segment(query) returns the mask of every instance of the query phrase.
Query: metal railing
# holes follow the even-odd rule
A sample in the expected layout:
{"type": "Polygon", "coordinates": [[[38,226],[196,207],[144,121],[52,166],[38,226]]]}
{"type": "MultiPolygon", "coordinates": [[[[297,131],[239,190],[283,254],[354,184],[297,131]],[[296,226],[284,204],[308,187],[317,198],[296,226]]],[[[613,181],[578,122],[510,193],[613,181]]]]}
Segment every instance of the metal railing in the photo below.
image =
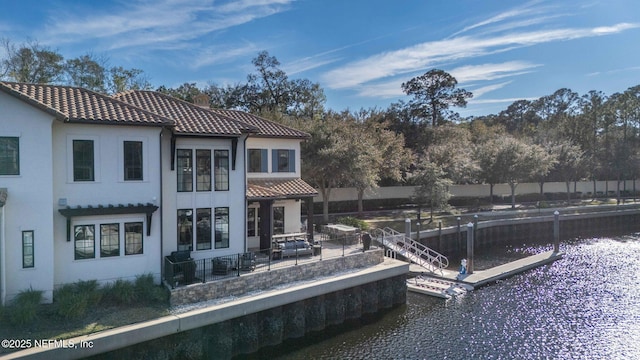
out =
{"type": "Polygon", "coordinates": [[[284,249],[273,247],[254,251],[210,258],[198,259],[189,258],[178,261],[172,261],[172,257],[164,256],[164,279],[172,288],[197,283],[202,283],[235,277],[254,272],[268,271],[332,258],[343,257],[349,254],[364,251],[361,243],[359,234],[353,234],[338,236],[321,233],[315,233],[314,242],[310,242],[310,247],[301,248],[297,247],[284,249]]]}
{"type": "Polygon", "coordinates": [[[383,229],[375,229],[374,234],[379,242],[386,248],[406,258],[410,261],[415,263],[432,272],[438,270],[441,272],[450,265],[447,257],[437,252],[393,229],[387,227],[383,229]]]}

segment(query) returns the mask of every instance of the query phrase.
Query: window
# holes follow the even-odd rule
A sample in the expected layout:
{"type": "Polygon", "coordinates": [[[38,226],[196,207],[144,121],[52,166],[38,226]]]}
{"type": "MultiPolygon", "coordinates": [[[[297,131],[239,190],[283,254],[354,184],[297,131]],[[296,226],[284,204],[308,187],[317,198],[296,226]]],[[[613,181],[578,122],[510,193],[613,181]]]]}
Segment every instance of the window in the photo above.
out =
{"type": "Polygon", "coordinates": [[[196,172],[197,176],[196,181],[196,191],[211,191],[211,150],[196,150],[196,164],[197,168],[196,172]]]}
{"type": "Polygon", "coordinates": [[[255,208],[248,208],[247,223],[247,236],[251,237],[256,236],[256,215],[257,209],[255,208]]]}
{"type": "Polygon", "coordinates": [[[177,149],[177,190],[180,192],[188,192],[193,191],[192,164],[192,150],[188,149],[177,149]]]}
{"type": "Polygon", "coordinates": [[[143,180],[143,143],[140,141],[124,141],[124,181],[143,180]]]}
{"type": "Polygon", "coordinates": [[[79,225],[74,227],[74,236],[75,260],[87,259],[95,258],[95,225],[79,225]]]}
{"type": "Polygon", "coordinates": [[[215,248],[229,248],[229,208],[225,207],[223,208],[215,208],[215,248]]]}
{"type": "Polygon", "coordinates": [[[248,156],[249,157],[248,164],[248,172],[261,172],[265,173],[268,172],[267,155],[267,149],[248,149],[248,156]]]}
{"type": "Polygon", "coordinates": [[[273,207],[273,234],[276,235],[280,234],[284,234],[284,228],[285,230],[284,223],[285,218],[284,215],[284,207],[273,207]]]}
{"type": "Polygon", "coordinates": [[[23,268],[34,268],[34,231],[22,231],[22,238],[23,260],[23,268]]]}
{"type": "Polygon", "coordinates": [[[209,208],[196,209],[197,224],[196,235],[196,250],[208,250],[212,248],[211,241],[212,236],[211,225],[211,209],[209,208]]]}
{"type": "Polygon", "coordinates": [[[215,191],[229,191],[229,150],[215,150],[214,154],[215,170],[215,191]]]}
{"type": "Polygon", "coordinates": [[[20,175],[19,160],[19,137],[0,137],[0,175],[20,175]]]}
{"type": "Polygon", "coordinates": [[[295,172],[295,150],[289,150],[273,149],[272,152],[272,172],[295,172]]]}
{"type": "Polygon", "coordinates": [[[100,224],[100,258],[106,257],[119,256],[120,254],[120,245],[119,226],[118,222],[113,224],[100,224]]]}
{"type": "Polygon", "coordinates": [[[183,209],[177,211],[178,223],[178,251],[187,250],[192,251],[193,228],[193,211],[190,209],[183,209]]]}
{"type": "Polygon", "coordinates": [[[73,177],[74,181],[95,181],[94,166],[94,144],[93,140],[73,140],[73,177]]]}
{"type": "Polygon", "coordinates": [[[143,222],[133,222],[124,224],[125,232],[125,255],[143,254],[143,222]]]}

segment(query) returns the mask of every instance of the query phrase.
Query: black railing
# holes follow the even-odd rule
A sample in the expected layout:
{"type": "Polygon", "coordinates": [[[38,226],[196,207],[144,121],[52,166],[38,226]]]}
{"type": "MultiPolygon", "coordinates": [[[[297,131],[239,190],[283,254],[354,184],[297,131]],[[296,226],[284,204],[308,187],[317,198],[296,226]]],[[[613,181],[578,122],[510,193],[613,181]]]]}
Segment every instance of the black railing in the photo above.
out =
{"type": "Polygon", "coordinates": [[[275,243],[273,247],[256,251],[196,260],[189,257],[191,252],[175,252],[170,256],[166,256],[164,260],[164,279],[172,288],[197,283],[202,283],[240,276],[247,273],[273,270],[331,258],[344,257],[345,254],[364,250],[357,234],[330,237],[324,234],[317,233],[314,241],[303,246],[295,245],[283,246],[275,243]]]}

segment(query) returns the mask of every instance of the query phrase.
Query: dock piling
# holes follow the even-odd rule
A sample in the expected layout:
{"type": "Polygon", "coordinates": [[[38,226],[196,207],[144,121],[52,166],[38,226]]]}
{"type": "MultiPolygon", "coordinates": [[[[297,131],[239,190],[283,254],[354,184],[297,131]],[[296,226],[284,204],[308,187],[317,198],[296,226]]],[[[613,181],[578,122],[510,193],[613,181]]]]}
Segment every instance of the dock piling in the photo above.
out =
{"type": "Polygon", "coordinates": [[[474,259],[474,225],[471,221],[467,226],[467,274],[473,274],[474,264],[473,257],[474,259]]]}
{"type": "Polygon", "coordinates": [[[554,252],[557,253],[559,252],[559,212],[556,210],[554,213],[554,252]]]}

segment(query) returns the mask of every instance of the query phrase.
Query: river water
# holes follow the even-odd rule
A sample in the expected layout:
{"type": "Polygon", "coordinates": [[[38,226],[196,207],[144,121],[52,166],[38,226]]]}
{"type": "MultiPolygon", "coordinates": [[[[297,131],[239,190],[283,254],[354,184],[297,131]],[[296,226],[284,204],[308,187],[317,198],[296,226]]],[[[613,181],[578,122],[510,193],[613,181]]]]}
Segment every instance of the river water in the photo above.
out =
{"type": "MultiPolygon", "coordinates": [[[[561,250],[566,253],[564,258],[552,264],[537,268],[447,301],[409,292],[406,304],[358,321],[326,329],[299,339],[288,340],[281,345],[264,349],[244,358],[261,359],[610,359],[640,359],[640,234],[610,238],[577,239],[561,243],[561,250]]],[[[502,262],[552,249],[548,246],[530,245],[479,254],[476,259],[476,269],[495,265],[496,259],[502,262]]]]}

